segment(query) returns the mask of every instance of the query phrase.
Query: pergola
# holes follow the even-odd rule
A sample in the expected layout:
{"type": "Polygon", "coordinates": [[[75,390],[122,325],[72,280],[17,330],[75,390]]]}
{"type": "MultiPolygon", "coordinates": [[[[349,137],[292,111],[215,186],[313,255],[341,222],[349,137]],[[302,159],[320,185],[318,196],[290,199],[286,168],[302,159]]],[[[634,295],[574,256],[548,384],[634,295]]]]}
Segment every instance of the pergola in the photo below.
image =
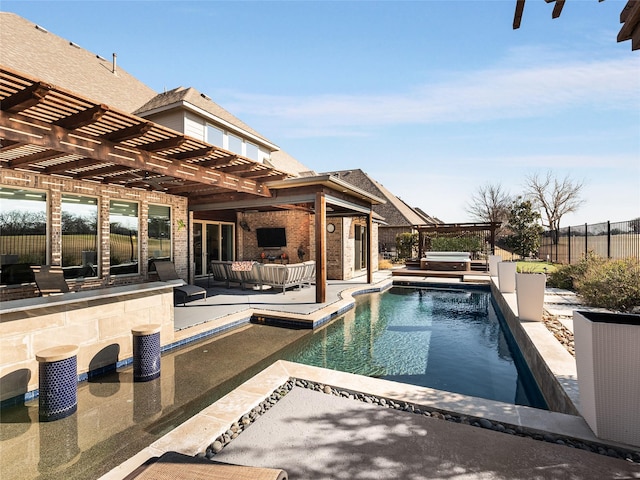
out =
{"type": "Polygon", "coordinates": [[[459,223],[414,225],[414,227],[418,232],[418,250],[419,248],[418,258],[422,258],[423,254],[423,240],[425,235],[435,234],[449,235],[476,232],[489,232],[490,243],[491,247],[491,254],[495,251],[495,231],[500,228],[501,222],[487,222],[485,223],[459,223]]]}
{"type": "Polygon", "coordinates": [[[327,215],[358,215],[368,217],[368,282],[372,282],[371,249],[372,205],[385,202],[338,179],[325,176],[298,178],[265,164],[241,156],[134,115],[115,109],[0,65],[0,168],[17,170],[149,191],[158,191],[187,198],[190,211],[303,209],[315,213],[317,279],[316,286],[316,300],[323,303],[326,298],[326,269],[325,232],[327,215]]]}
{"type": "MultiPolygon", "coordinates": [[[[640,49],[640,0],[628,0],[620,15],[620,23],[623,24],[617,36],[617,41],[620,42],[631,40],[632,44],[632,50],[640,49]]],[[[526,0],[516,0],[516,5],[513,25],[513,29],[518,29],[520,26],[523,12],[526,0]]],[[[544,0],[548,3],[555,3],[552,13],[552,18],[557,18],[560,16],[566,0],[544,0]]],[[[597,0],[601,2],[604,0],[597,0]]]]}

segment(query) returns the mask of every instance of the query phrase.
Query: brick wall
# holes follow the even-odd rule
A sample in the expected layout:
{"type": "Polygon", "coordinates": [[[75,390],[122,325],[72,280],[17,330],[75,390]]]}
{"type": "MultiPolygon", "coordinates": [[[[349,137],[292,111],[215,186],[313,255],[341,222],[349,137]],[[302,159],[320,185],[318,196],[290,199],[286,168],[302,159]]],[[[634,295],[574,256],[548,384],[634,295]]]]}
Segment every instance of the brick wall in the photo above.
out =
{"type": "MultiPolygon", "coordinates": [[[[172,227],[173,256],[178,274],[186,279],[188,270],[187,258],[188,246],[187,229],[179,226],[179,219],[187,225],[188,206],[186,198],[164,194],[159,192],[150,192],[94,183],[17,171],[0,170],[0,185],[9,188],[33,189],[47,194],[47,265],[62,265],[61,197],[65,193],[98,198],[99,233],[98,248],[98,278],[78,279],[68,279],[70,289],[74,291],[92,289],[108,285],[121,285],[139,283],[147,280],[148,258],[147,241],[148,204],[167,205],[171,207],[172,227]],[[126,275],[112,276],[108,275],[110,260],[109,209],[109,200],[120,200],[139,203],[139,275],[126,275]]],[[[0,301],[32,297],[38,294],[33,284],[20,286],[0,286],[0,301]]]]}

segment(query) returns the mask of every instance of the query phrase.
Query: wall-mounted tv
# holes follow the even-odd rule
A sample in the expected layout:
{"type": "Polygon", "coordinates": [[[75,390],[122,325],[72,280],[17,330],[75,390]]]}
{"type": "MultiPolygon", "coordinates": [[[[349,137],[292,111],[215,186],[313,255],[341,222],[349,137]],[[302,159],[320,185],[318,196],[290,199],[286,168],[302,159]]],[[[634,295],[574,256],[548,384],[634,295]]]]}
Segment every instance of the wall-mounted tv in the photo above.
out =
{"type": "Polygon", "coordinates": [[[283,247],[287,245],[285,228],[257,228],[256,231],[258,246],[264,248],[276,248],[283,247]]]}

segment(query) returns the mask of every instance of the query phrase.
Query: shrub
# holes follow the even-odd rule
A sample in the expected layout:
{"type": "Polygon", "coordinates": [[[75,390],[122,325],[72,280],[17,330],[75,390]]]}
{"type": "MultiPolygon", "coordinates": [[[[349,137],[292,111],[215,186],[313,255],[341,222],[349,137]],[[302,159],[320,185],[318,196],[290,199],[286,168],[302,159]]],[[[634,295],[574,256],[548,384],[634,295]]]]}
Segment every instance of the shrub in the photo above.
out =
{"type": "Polygon", "coordinates": [[[391,269],[393,265],[391,261],[386,259],[382,259],[378,261],[378,266],[379,270],[386,270],[391,269]]]}
{"type": "Polygon", "coordinates": [[[418,244],[418,234],[405,232],[406,233],[401,233],[396,236],[396,246],[399,258],[404,259],[411,258],[413,254],[414,247],[418,244]]]}
{"type": "Polygon", "coordinates": [[[591,262],[582,274],[574,280],[574,284],[577,292],[588,305],[621,311],[632,311],[636,306],[640,306],[640,265],[631,259],[591,262]]]}
{"type": "Polygon", "coordinates": [[[574,291],[580,295],[587,305],[621,311],[632,311],[635,307],[640,306],[640,266],[635,259],[629,259],[607,260],[590,252],[586,257],[576,264],[561,266],[548,276],[547,285],[551,287],[561,288],[574,291]]]}

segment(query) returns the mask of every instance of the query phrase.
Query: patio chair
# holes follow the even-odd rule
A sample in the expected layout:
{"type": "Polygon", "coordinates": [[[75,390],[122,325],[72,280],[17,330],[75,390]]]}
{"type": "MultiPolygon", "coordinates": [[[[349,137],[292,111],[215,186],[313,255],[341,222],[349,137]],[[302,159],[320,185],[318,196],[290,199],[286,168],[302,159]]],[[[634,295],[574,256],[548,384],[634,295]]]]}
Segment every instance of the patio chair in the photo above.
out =
{"type": "Polygon", "coordinates": [[[203,299],[206,299],[207,293],[206,289],[196,285],[187,284],[176,272],[173,262],[164,260],[166,261],[154,261],[153,264],[159,279],[164,282],[173,283],[174,285],[174,292],[179,292],[182,296],[182,304],[185,305],[187,300],[192,297],[203,295],[203,299]],[[180,281],[177,284],[176,281],[180,281]]]}
{"type": "Polygon", "coordinates": [[[37,266],[32,268],[35,281],[41,296],[58,295],[70,292],[68,285],[65,280],[62,268],[58,266],[37,266]]]}
{"type": "Polygon", "coordinates": [[[287,480],[288,476],[285,470],[220,463],[203,458],[193,457],[175,452],[167,452],[160,457],[156,457],[146,462],[126,477],[124,480],[149,480],[153,479],[190,480],[198,479],[219,480],[287,480]]]}

